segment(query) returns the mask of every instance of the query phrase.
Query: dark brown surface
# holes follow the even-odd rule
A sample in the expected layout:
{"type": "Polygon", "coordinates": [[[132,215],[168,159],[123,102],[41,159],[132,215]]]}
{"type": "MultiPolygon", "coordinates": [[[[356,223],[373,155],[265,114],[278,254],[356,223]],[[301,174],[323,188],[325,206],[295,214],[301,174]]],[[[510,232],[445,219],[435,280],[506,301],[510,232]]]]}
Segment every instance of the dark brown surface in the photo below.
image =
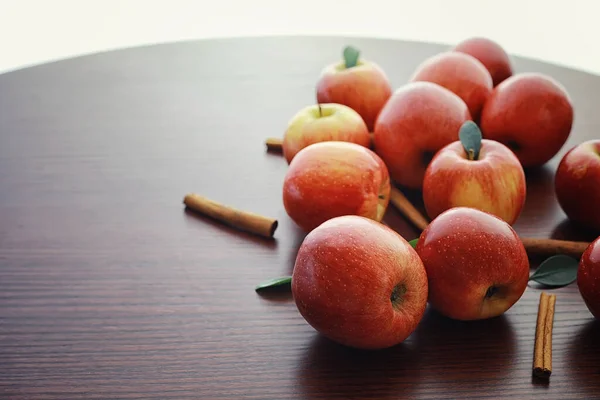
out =
{"type": "MultiPolygon", "coordinates": [[[[289,293],[255,294],[254,286],[265,279],[290,273],[304,234],[285,215],[280,191],[287,166],[282,157],[265,152],[264,139],[281,135],[291,115],[314,100],[314,85],[322,67],[338,57],[346,40],[339,38],[267,38],[204,41],[130,49],[63,61],[0,75],[0,397],[12,399],[125,398],[165,399],[420,398],[592,398],[600,396],[600,322],[594,322],[574,285],[557,290],[552,377],[549,384],[532,381],[532,358],[539,288],[529,286],[523,298],[503,317],[474,323],[455,322],[428,311],[419,329],[403,344],[385,351],[367,352],[346,349],[320,337],[299,315],[289,293]],[[182,197],[192,191],[236,207],[278,218],[279,226],[272,241],[238,232],[183,210],[182,197]]],[[[592,236],[566,222],[552,192],[552,179],[558,158],[573,144],[600,135],[600,77],[528,60],[514,59],[516,70],[547,72],[562,82],[571,94],[577,111],[573,134],[565,148],[544,169],[528,173],[529,192],[525,211],[515,227],[521,235],[592,240],[592,236]]],[[[351,40],[387,71],[395,88],[406,82],[418,62],[446,47],[406,42],[351,40]]],[[[391,208],[384,221],[411,240],[416,234],[391,208]]]]}

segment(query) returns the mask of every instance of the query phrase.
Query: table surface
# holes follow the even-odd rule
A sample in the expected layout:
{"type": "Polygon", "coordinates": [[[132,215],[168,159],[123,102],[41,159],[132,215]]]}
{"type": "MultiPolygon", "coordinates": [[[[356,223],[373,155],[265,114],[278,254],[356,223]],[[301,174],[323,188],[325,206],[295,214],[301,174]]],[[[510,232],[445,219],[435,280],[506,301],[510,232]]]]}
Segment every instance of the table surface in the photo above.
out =
{"type": "MultiPolygon", "coordinates": [[[[401,41],[315,37],[283,37],[198,41],[121,50],[62,61],[0,75],[0,397],[13,399],[126,398],[164,399],[429,398],[592,398],[600,393],[600,325],[586,309],[575,284],[558,290],[554,331],[553,376],[548,384],[532,379],[531,370],[539,287],[529,286],[521,300],[501,318],[469,323],[449,320],[429,310],[415,332],[401,345],[382,351],[361,351],[343,347],[319,336],[300,316],[289,293],[284,291],[258,295],[253,286],[269,278],[290,274],[304,233],[286,216],[280,192],[287,165],[281,156],[265,152],[264,138],[282,135],[290,116],[315,100],[315,83],[322,66],[338,58],[344,45],[351,42],[384,68],[396,88],[404,84],[418,63],[446,47],[401,41]],[[187,192],[196,192],[233,206],[279,219],[274,241],[242,233],[184,210],[182,199],[187,192]]],[[[513,58],[516,71],[537,71],[552,75],[567,87],[577,111],[572,135],[562,151],[543,168],[527,172],[528,194],[524,212],[514,227],[521,235],[589,240],[594,238],[567,221],[553,196],[553,175],[559,158],[572,145],[600,135],[600,77],[526,59],[513,58]]],[[[383,221],[410,240],[417,232],[391,207],[383,221]]]]}

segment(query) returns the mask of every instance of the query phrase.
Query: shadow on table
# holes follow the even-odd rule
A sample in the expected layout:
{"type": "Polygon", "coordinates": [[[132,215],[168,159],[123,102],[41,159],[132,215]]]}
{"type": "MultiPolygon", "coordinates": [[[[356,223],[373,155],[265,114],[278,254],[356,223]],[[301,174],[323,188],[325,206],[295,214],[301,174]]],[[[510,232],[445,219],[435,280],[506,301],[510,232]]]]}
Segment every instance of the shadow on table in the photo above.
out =
{"type": "Polygon", "coordinates": [[[552,232],[551,237],[554,239],[566,240],[583,241],[591,242],[599,236],[600,236],[600,232],[594,231],[588,228],[582,226],[576,223],[565,217],[565,218],[562,222],[558,224],[552,232]]]}
{"type": "Polygon", "coordinates": [[[374,351],[352,349],[333,342],[318,334],[308,348],[305,357],[299,365],[298,376],[298,385],[304,398],[362,398],[395,399],[410,398],[415,383],[419,381],[420,370],[418,365],[419,361],[418,354],[407,342],[389,349],[374,351]],[[401,391],[396,390],[399,386],[403,387],[401,391]]]}
{"type": "Polygon", "coordinates": [[[506,315],[484,320],[472,321],[458,321],[446,317],[429,307],[421,323],[413,335],[422,366],[426,372],[426,377],[429,382],[445,382],[452,385],[459,385],[465,382],[486,382],[486,386],[495,386],[502,387],[504,379],[511,372],[517,347],[515,331],[506,315]]]}
{"type": "Polygon", "coordinates": [[[303,242],[306,236],[306,233],[296,226],[294,226],[292,237],[293,237],[293,241],[287,256],[287,263],[289,270],[289,274],[292,275],[299,249],[303,242]]]}
{"type": "Polygon", "coordinates": [[[530,168],[525,171],[527,188],[526,199],[521,215],[519,218],[518,223],[524,227],[531,225],[537,226],[546,221],[551,222],[560,210],[554,192],[554,167],[549,165],[545,165],[540,167],[530,168]]]}
{"type": "Polygon", "coordinates": [[[570,377],[570,381],[575,389],[586,388],[587,392],[587,398],[598,398],[600,391],[600,366],[597,362],[600,351],[600,320],[593,319],[590,313],[591,320],[584,325],[575,335],[570,342],[568,349],[568,354],[567,359],[568,365],[564,367],[570,377]],[[590,379],[593,375],[595,378],[590,379]]]}
{"type": "Polygon", "coordinates": [[[188,221],[195,221],[202,224],[202,225],[209,226],[213,229],[242,238],[252,243],[272,249],[276,249],[278,244],[277,238],[269,238],[263,237],[237,229],[226,224],[192,210],[186,207],[184,210],[184,214],[188,221]]]}
{"type": "Polygon", "coordinates": [[[417,392],[434,397],[447,395],[449,390],[466,394],[470,391],[480,393],[480,382],[486,382],[486,387],[503,388],[505,377],[511,370],[516,349],[515,333],[507,318],[503,316],[483,321],[462,322],[449,319],[428,308],[419,328],[404,342],[392,348],[375,351],[358,350],[339,345],[319,335],[312,341],[298,367],[298,386],[306,398],[362,398],[395,399],[410,398],[417,392]]]}

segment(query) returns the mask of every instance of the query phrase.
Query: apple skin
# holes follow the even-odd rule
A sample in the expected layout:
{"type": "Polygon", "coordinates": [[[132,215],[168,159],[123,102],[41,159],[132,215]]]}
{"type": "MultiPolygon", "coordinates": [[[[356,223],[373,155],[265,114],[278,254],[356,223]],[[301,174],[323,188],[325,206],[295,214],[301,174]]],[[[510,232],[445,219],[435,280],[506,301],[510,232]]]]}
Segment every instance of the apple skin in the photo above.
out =
{"type": "Polygon", "coordinates": [[[370,135],[366,125],[361,116],[351,108],[341,104],[329,103],[317,105],[308,106],[297,112],[292,118],[284,135],[282,146],[284,156],[289,164],[299,151],[311,144],[326,141],[341,141],[352,142],[369,148],[371,144],[370,135]]]}
{"type": "Polygon", "coordinates": [[[513,70],[510,58],[506,51],[497,43],[490,39],[483,37],[472,37],[458,43],[453,49],[453,51],[461,52],[469,55],[475,58],[483,64],[491,75],[494,87],[506,79],[513,75],[513,70]]]}
{"type": "Polygon", "coordinates": [[[385,162],[394,181],[403,186],[416,189],[421,189],[426,169],[432,157],[444,146],[456,140],[460,129],[464,122],[472,119],[465,103],[454,93],[436,84],[428,82],[414,82],[405,85],[396,90],[382,110],[377,120],[373,137],[373,142],[375,150],[385,162]]]}
{"type": "Polygon", "coordinates": [[[343,61],[330,64],[323,69],[316,85],[316,97],[318,103],[334,103],[343,104],[353,109],[360,114],[366,124],[369,131],[373,130],[378,115],[392,93],[392,88],[388,78],[383,70],[374,62],[367,60],[359,60],[355,67],[346,68],[343,61]]]}
{"type": "Polygon", "coordinates": [[[577,276],[577,284],[581,295],[589,311],[593,314],[595,318],[600,319],[600,237],[599,237],[591,243],[583,254],[580,260],[577,276]]]}
{"type": "Polygon", "coordinates": [[[381,223],[360,216],[341,216],[327,221],[308,234],[299,249],[292,276],[292,293],[299,312],[312,327],[326,337],[343,345],[364,349],[382,349],[401,343],[413,332],[421,320],[426,308],[428,292],[426,272],[421,261],[412,246],[400,235],[381,223]]]}
{"type": "Polygon", "coordinates": [[[525,168],[543,165],[558,153],[570,135],[574,117],[573,105],[564,87],[550,76],[538,73],[521,73],[508,78],[496,87],[484,106],[480,121],[480,126],[484,138],[498,141],[503,143],[513,150],[525,168]]]}
{"type": "Polygon", "coordinates": [[[589,140],[575,146],[565,153],[560,162],[555,175],[555,191],[559,204],[567,216],[573,221],[594,231],[600,232],[600,140],[589,140]]]}
{"type": "Polygon", "coordinates": [[[292,161],[284,178],[283,191],[283,201],[286,211],[295,223],[308,232],[329,219],[343,215],[358,215],[377,221],[381,221],[389,203],[390,185],[388,170],[381,158],[371,150],[355,143],[332,141],[311,144],[299,152],[292,161]]]}
{"type": "Polygon", "coordinates": [[[493,215],[476,209],[464,207],[456,207],[444,212],[431,222],[421,234],[416,247],[417,252],[423,262],[428,276],[429,296],[429,304],[442,314],[450,318],[460,320],[474,320],[491,318],[503,314],[519,300],[525,291],[529,278],[529,261],[525,248],[514,230],[508,223],[493,215]]]}
{"type": "Polygon", "coordinates": [[[473,119],[477,120],[485,102],[492,92],[493,86],[492,77],[484,65],[475,58],[467,54],[449,51],[437,54],[427,59],[419,65],[411,78],[411,82],[426,81],[438,84],[448,89],[459,96],[468,106],[470,114],[473,119]]]}
{"type": "Polygon", "coordinates": [[[425,208],[431,220],[443,212],[454,207],[470,207],[488,212],[513,225],[521,213],[526,197],[526,181],[523,169],[519,161],[512,151],[502,144],[498,142],[483,139],[478,160],[470,160],[460,141],[453,142],[442,149],[436,154],[426,170],[423,187],[423,197],[425,208]]]}

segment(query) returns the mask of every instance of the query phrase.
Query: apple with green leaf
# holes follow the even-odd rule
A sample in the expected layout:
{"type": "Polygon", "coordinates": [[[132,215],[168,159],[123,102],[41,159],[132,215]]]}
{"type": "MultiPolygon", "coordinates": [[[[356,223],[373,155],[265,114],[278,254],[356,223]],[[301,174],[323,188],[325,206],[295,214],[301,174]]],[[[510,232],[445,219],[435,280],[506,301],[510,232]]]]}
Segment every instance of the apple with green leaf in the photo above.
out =
{"type": "Polygon", "coordinates": [[[342,215],[358,215],[377,221],[381,221],[389,203],[390,191],[390,181],[388,171],[382,159],[370,149],[354,143],[335,141],[327,141],[310,145],[298,152],[291,162],[284,178],[283,191],[283,202],[286,211],[295,223],[306,231],[310,231],[327,220],[342,215]]]}
{"type": "Polygon", "coordinates": [[[514,224],[522,211],[526,197],[526,181],[523,169],[518,159],[510,149],[499,142],[483,139],[478,126],[472,121],[466,121],[461,128],[458,140],[442,148],[433,158],[426,171],[423,184],[423,198],[426,211],[430,218],[434,219],[443,212],[454,207],[472,207],[495,215],[510,224],[514,224]]]}
{"type": "Polygon", "coordinates": [[[445,316],[459,320],[474,320],[491,318],[503,314],[519,300],[526,289],[529,278],[529,260],[522,242],[512,227],[506,222],[490,213],[467,207],[455,207],[444,212],[434,219],[421,234],[417,242],[416,250],[424,265],[427,273],[430,305],[445,316]]]}
{"type": "Polygon", "coordinates": [[[294,300],[300,313],[311,326],[323,335],[343,345],[364,349],[382,349],[401,343],[413,332],[421,320],[425,311],[428,293],[427,278],[423,264],[416,252],[406,240],[397,233],[381,223],[360,216],[342,216],[326,221],[307,235],[299,248],[291,280],[291,287],[294,300]]]}
{"type": "Polygon", "coordinates": [[[291,119],[285,132],[282,144],[282,150],[288,164],[299,151],[311,144],[326,141],[342,141],[355,143],[369,148],[371,141],[369,132],[365,123],[361,116],[351,108],[341,104],[332,103],[330,104],[320,104],[308,106],[297,112],[291,119]]]}
{"type": "Polygon", "coordinates": [[[525,168],[543,165],[558,153],[569,137],[574,119],[574,111],[572,102],[565,88],[558,82],[550,76],[539,73],[521,73],[512,76],[496,86],[483,108],[480,121],[480,126],[484,138],[498,141],[508,146],[516,155],[525,168]]]}
{"type": "Polygon", "coordinates": [[[343,104],[353,109],[360,114],[366,124],[369,131],[373,130],[378,115],[392,93],[392,88],[387,76],[381,67],[373,61],[361,59],[359,51],[353,47],[349,46],[343,50],[343,60],[326,66],[322,71],[316,86],[316,97],[318,103],[334,103],[343,104]]]}
{"type": "Polygon", "coordinates": [[[397,89],[381,111],[375,127],[373,139],[375,151],[385,162],[394,181],[403,186],[417,189],[422,187],[426,169],[434,154],[448,144],[454,141],[463,123],[471,119],[468,108],[464,101],[454,93],[439,85],[429,82],[412,82],[397,89]]]}
{"type": "Polygon", "coordinates": [[[560,162],[555,175],[555,190],[558,202],[565,213],[571,220],[596,232],[600,232],[600,139],[583,142],[575,146],[565,153],[560,162]]]}

